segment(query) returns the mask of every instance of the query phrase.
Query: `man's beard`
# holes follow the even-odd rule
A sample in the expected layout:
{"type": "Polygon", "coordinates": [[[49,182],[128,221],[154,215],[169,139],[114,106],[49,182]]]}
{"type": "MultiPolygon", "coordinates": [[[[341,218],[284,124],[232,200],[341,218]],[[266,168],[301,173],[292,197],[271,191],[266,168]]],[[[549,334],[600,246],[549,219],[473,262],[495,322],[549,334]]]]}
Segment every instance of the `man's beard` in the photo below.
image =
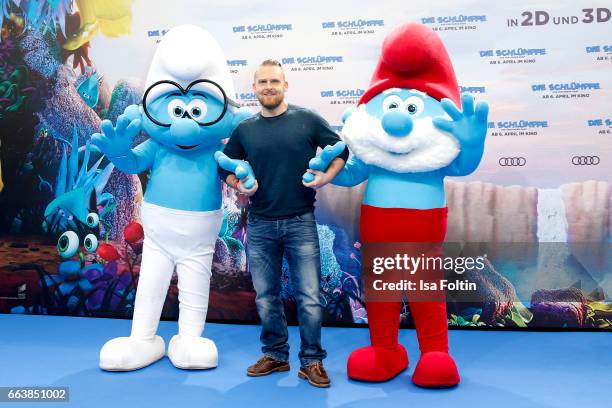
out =
{"type": "Polygon", "coordinates": [[[284,95],[278,93],[275,94],[263,95],[257,95],[258,100],[260,104],[264,107],[269,110],[273,110],[277,108],[277,107],[281,105],[284,99],[284,95]]]}
{"type": "Polygon", "coordinates": [[[458,155],[460,151],[459,143],[453,136],[434,127],[431,117],[426,117],[414,120],[413,130],[406,137],[393,137],[386,133],[382,127],[381,120],[368,114],[365,108],[365,104],[361,104],[348,118],[342,130],[342,137],[356,157],[366,163],[399,173],[422,172],[432,171],[448,166],[458,155]]]}

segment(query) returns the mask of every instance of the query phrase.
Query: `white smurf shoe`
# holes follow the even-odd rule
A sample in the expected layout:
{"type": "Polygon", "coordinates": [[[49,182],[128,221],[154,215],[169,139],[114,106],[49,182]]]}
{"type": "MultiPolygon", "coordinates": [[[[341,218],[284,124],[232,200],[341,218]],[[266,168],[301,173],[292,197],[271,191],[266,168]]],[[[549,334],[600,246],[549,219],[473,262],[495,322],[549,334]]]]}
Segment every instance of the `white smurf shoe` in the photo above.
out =
{"type": "Polygon", "coordinates": [[[101,369],[109,371],[130,371],[139,369],[149,365],[163,357],[165,353],[165,344],[163,339],[159,336],[155,336],[152,340],[146,340],[129,337],[119,337],[111,340],[105,343],[100,352],[100,360],[99,365],[101,369]]]}
{"type": "Polygon", "coordinates": [[[183,369],[208,369],[217,367],[218,363],[218,352],[215,343],[211,340],[206,338],[181,335],[174,335],[170,341],[168,349],[168,356],[174,366],[183,369]]]}

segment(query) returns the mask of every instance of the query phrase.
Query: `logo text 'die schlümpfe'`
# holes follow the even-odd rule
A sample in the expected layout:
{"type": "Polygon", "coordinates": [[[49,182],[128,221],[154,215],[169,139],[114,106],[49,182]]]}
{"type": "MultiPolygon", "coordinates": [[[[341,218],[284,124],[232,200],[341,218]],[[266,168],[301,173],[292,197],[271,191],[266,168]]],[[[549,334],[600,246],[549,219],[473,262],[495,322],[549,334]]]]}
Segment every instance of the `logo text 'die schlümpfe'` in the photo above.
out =
{"type": "Polygon", "coordinates": [[[293,29],[292,24],[255,24],[253,25],[247,25],[233,26],[232,29],[234,33],[267,33],[292,31],[293,29]]]}
{"type": "Polygon", "coordinates": [[[362,29],[369,28],[384,27],[385,24],[383,19],[352,19],[350,20],[327,21],[321,23],[323,29],[362,29]]]}
{"type": "Polygon", "coordinates": [[[587,8],[577,9],[573,11],[565,11],[565,7],[554,11],[540,10],[528,10],[521,13],[519,17],[511,18],[507,19],[506,23],[507,27],[532,27],[545,26],[550,24],[555,25],[597,24],[609,22],[612,16],[611,9],[599,7],[600,8],[587,8]]]}
{"type": "Polygon", "coordinates": [[[472,23],[487,22],[487,15],[465,15],[461,14],[459,15],[431,17],[427,17],[421,18],[421,24],[439,24],[441,25],[446,24],[463,24],[472,23]]]}
{"type": "Polygon", "coordinates": [[[588,54],[595,53],[612,53],[612,45],[592,45],[590,46],[586,46],[584,51],[588,54]]]}
{"type": "Polygon", "coordinates": [[[601,86],[599,82],[571,82],[566,83],[544,84],[536,84],[532,85],[532,91],[536,92],[545,91],[547,90],[553,92],[571,91],[592,90],[600,90],[601,86]]]}
{"type": "Polygon", "coordinates": [[[596,61],[612,61],[612,45],[590,45],[585,47],[585,52],[589,55],[593,55],[596,61]]]}
{"type": "Polygon", "coordinates": [[[227,60],[227,64],[230,69],[230,73],[233,74],[238,74],[239,72],[239,68],[243,68],[248,66],[248,64],[247,60],[241,59],[235,59],[231,60],[227,60]]]}
{"type": "Polygon", "coordinates": [[[281,58],[281,63],[284,65],[292,65],[296,64],[303,65],[316,65],[327,64],[340,63],[344,62],[343,56],[339,55],[334,55],[326,56],[319,55],[315,56],[288,57],[281,58]]]}
{"type": "Polygon", "coordinates": [[[257,101],[257,97],[255,92],[243,92],[238,94],[237,95],[238,99],[244,101],[257,101]]]}
{"type": "Polygon", "coordinates": [[[557,98],[555,99],[564,98],[588,98],[591,96],[591,92],[596,92],[601,90],[601,82],[567,82],[565,83],[533,84],[531,86],[531,91],[535,93],[541,93],[543,99],[557,98]]]}
{"type": "Polygon", "coordinates": [[[459,86],[460,90],[460,93],[481,94],[483,94],[487,92],[485,86],[459,86]]]}
{"type": "Polygon", "coordinates": [[[230,67],[246,67],[248,64],[247,60],[241,59],[236,59],[232,60],[227,60],[227,65],[230,67]]]}
{"type": "Polygon", "coordinates": [[[488,122],[488,129],[518,129],[541,128],[548,128],[548,121],[544,120],[520,120],[518,121],[508,121],[488,122]]]}
{"type": "Polygon", "coordinates": [[[233,33],[240,34],[242,40],[278,39],[283,38],[286,33],[293,31],[293,24],[254,24],[252,25],[247,25],[233,26],[232,29],[233,33]]]}
{"type": "Polygon", "coordinates": [[[548,120],[520,120],[516,121],[508,121],[488,122],[489,136],[538,136],[538,129],[544,129],[549,127],[548,120]]]}
{"type": "Polygon", "coordinates": [[[367,35],[374,34],[386,25],[383,19],[351,19],[349,20],[326,21],[321,23],[322,30],[332,36],[344,36],[367,35]]]}
{"type": "Polygon", "coordinates": [[[365,89],[358,88],[352,89],[320,90],[320,97],[322,98],[330,104],[335,105],[341,104],[356,105],[361,97],[365,93],[365,89]]]}
{"type": "Polygon", "coordinates": [[[318,71],[325,70],[329,71],[333,70],[336,65],[344,62],[344,57],[340,55],[316,55],[312,56],[284,57],[280,61],[285,67],[286,65],[291,72],[301,71],[318,71]]]}
{"type": "Polygon", "coordinates": [[[603,135],[612,135],[612,119],[608,118],[609,119],[591,119],[587,120],[586,125],[587,123],[588,128],[594,128],[598,134],[603,135]]]}
{"type": "Polygon", "coordinates": [[[457,31],[476,30],[480,24],[487,22],[487,15],[467,15],[459,14],[461,15],[437,16],[421,17],[421,24],[428,25],[435,31],[457,31]]]}
{"type": "Polygon", "coordinates": [[[253,92],[242,92],[240,93],[236,93],[236,97],[238,101],[240,101],[241,105],[247,107],[254,107],[258,108],[259,107],[259,103],[256,94],[253,92]]]}
{"type": "Polygon", "coordinates": [[[365,92],[365,90],[360,88],[354,89],[348,89],[328,90],[324,90],[320,92],[321,96],[325,98],[331,97],[344,98],[360,98],[365,92]]]}
{"type": "Polygon", "coordinates": [[[160,42],[162,37],[170,30],[166,28],[162,29],[159,29],[147,30],[147,37],[150,38],[154,39],[156,44],[160,42]]]}
{"type": "Polygon", "coordinates": [[[147,33],[147,37],[160,37],[166,34],[169,30],[167,29],[157,29],[153,30],[148,30],[147,33]]]}
{"type": "Polygon", "coordinates": [[[602,127],[611,128],[612,126],[612,119],[608,118],[609,119],[589,119],[587,122],[588,127],[602,127]]]}
{"type": "Polygon", "coordinates": [[[538,57],[547,55],[547,48],[524,48],[519,48],[496,49],[480,50],[478,57],[488,59],[490,64],[499,64],[522,63],[535,63],[538,57]]]}

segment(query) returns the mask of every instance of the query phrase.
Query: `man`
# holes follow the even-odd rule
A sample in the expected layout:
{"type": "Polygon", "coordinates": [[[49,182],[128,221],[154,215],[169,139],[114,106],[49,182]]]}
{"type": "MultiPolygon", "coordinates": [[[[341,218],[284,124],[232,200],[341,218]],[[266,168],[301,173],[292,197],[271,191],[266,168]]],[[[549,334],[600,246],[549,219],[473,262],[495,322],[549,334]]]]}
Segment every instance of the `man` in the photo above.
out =
{"type": "Polygon", "coordinates": [[[288,87],[280,62],[266,59],[258,68],[254,76],[253,88],[261,105],[261,112],[242,122],[234,131],[219,161],[224,168],[219,168],[220,177],[229,185],[251,198],[248,222],[247,254],[256,295],[256,304],[262,324],[261,338],[263,357],[247,369],[248,376],[262,376],[278,371],[289,371],[289,346],[286,320],[280,295],[283,255],[287,259],[297,307],[301,341],[299,377],[318,387],[328,387],[331,383],[322,363],[327,354],[321,346],[322,309],[319,296],[320,258],[318,235],[314,215],[315,190],[330,182],[342,168],[348,156],[348,149],[332,162],[325,172],[311,171],[315,178],[309,182],[302,182],[302,176],[308,168],[309,160],[315,156],[317,148],[335,144],[340,140],[324,119],[309,110],[288,103],[283,99],[288,87]],[[252,176],[244,176],[236,170],[237,161],[229,159],[245,160],[252,168],[252,176]],[[233,172],[238,173],[242,178],[238,179],[233,172]]]}

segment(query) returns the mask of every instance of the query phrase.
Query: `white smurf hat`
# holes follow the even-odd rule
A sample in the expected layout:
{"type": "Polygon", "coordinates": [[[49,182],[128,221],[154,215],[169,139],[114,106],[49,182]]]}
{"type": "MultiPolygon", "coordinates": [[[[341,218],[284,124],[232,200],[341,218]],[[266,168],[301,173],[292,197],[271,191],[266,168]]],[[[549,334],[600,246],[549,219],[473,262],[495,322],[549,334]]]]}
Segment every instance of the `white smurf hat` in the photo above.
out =
{"type": "MultiPolygon", "coordinates": [[[[162,80],[168,80],[176,82],[185,89],[193,82],[200,79],[206,79],[214,82],[220,86],[225,93],[229,103],[229,107],[238,105],[235,101],[235,88],[227,64],[226,58],[218,43],[210,33],[196,25],[182,25],[173,28],[166,33],[160,42],[154,55],[150,66],[145,85],[145,91],[155,83],[162,80]]],[[[223,97],[217,87],[208,83],[198,83],[190,89],[208,92],[222,101],[223,97]]],[[[160,95],[177,88],[169,84],[157,85],[147,96],[147,101],[151,101],[160,95]]]]}

